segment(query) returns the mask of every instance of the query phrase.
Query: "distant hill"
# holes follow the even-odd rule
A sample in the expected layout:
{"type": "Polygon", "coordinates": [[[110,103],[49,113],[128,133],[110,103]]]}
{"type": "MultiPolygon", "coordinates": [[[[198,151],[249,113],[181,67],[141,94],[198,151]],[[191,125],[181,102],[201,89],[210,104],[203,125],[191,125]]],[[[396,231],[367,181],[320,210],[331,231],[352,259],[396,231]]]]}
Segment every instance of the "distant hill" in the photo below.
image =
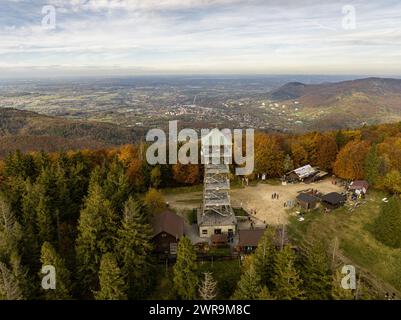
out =
{"type": "Polygon", "coordinates": [[[401,80],[397,79],[370,78],[335,83],[313,84],[309,85],[297,82],[288,83],[270,93],[270,98],[275,101],[286,102],[290,100],[296,100],[303,106],[302,115],[307,120],[312,120],[309,129],[337,129],[347,127],[354,127],[359,126],[364,123],[374,124],[401,120],[401,80]]]}
{"type": "Polygon", "coordinates": [[[144,134],[133,129],[121,127],[112,124],[84,121],[78,121],[52,117],[42,115],[32,112],[6,108],[0,109],[0,158],[12,150],[30,151],[41,150],[50,152],[59,150],[78,149],[93,149],[135,142],[135,141],[144,134]]]}

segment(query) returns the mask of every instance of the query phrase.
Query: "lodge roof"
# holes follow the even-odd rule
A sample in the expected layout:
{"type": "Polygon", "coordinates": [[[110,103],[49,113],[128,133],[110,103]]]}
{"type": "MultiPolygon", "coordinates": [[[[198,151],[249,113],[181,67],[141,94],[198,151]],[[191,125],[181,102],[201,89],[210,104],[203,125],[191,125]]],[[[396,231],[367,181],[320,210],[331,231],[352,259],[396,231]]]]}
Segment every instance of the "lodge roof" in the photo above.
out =
{"type": "Polygon", "coordinates": [[[354,190],[361,190],[363,189],[368,190],[369,186],[369,183],[367,181],[363,180],[358,180],[354,181],[350,184],[349,189],[354,190]]]}
{"type": "Polygon", "coordinates": [[[170,210],[166,210],[161,213],[155,214],[152,220],[152,225],[154,233],[152,234],[155,236],[163,232],[165,232],[177,238],[181,238],[184,233],[184,219],[176,214],[170,210]]]}
{"type": "Polygon", "coordinates": [[[249,246],[253,247],[257,247],[260,239],[265,231],[265,229],[252,229],[250,230],[240,230],[238,231],[239,237],[239,241],[238,245],[241,247],[249,246]]]}

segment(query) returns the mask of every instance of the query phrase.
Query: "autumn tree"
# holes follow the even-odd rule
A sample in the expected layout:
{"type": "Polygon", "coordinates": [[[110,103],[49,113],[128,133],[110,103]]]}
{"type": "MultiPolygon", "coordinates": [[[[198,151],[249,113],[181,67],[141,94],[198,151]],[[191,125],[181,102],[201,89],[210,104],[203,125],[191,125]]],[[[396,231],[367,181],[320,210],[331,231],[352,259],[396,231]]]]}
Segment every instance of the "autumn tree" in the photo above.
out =
{"type": "Polygon", "coordinates": [[[180,163],[177,163],[172,166],[173,179],[178,183],[184,185],[193,185],[199,183],[201,177],[200,166],[195,164],[189,164],[185,165],[180,163]]]}
{"type": "Polygon", "coordinates": [[[324,170],[331,170],[334,163],[336,159],[337,153],[338,152],[337,145],[335,139],[331,135],[323,134],[317,134],[314,142],[316,146],[316,160],[314,164],[320,168],[324,170]]]}
{"type": "Polygon", "coordinates": [[[285,157],[277,138],[266,134],[261,133],[256,135],[254,140],[255,152],[255,173],[264,173],[269,177],[280,177],[284,173],[284,169],[283,164],[285,157]]]}
{"type": "Polygon", "coordinates": [[[192,300],[196,298],[196,296],[198,285],[198,281],[196,259],[196,254],[192,245],[189,239],[185,236],[180,239],[177,250],[177,259],[173,269],[174,276],[173,280],[175,289],[178,294],[182,299],[187,300],[192,300]]]}
{"type": "Polygon", "coordinates": [[[144,203],[152,213],[159,211],[164,208],[165,208],[166,204],[163,194],[159,191],[153,188],[151,188],[146,194],[144,199],[144,203]]]}
{"type": "Polygon", "coordinates": [[[337,156],[336,161],[334,165],[334,173],[338,176],[342,178],[352,180],[363,179],[365,175],[364,170],[365,158],[369,151],[370,147],[368,142],[364,141],[351,141],[341,150],[337,156]]]}
{"type": "Polygon", "coordinates": [[[381,187],[390,192],[394,194],[401,194],[401,171],[393,170],[389,172],[381,179],[381,180],[379,184],[381,187]]]}
{"type": "Polygon", "coordinates": [[[124,278],[115,258],[112,253],[107,253],[102,256],[100,265],[99,276],[99,282],[100,290],[94,293],[97,300],[127,300],[126,287],[124,278]]]}
{"type": "Polygon", "coordinates": [[[309,160],[308,153],[305,149],[300,142],[296,140],[292,142],[291,147],[291,151],[292,157],[294,164],[295,167],[300,167],[305,165],[309,163],[309,160]]]}

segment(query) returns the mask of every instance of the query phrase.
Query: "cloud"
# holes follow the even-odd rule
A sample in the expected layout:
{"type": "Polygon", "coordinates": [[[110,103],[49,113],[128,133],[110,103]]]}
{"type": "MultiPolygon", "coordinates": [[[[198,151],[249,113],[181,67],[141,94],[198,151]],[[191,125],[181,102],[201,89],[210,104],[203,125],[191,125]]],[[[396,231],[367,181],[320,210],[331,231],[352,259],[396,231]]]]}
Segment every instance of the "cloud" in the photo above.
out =
{"type": "Polygon", "coordinates": [[[320,1],[287,1],[237,0],[74,0],[21,1],[0,0],[5,15],[0,20],[0,59],[3,68],[24,67],[52,68],[56,65],[62,68],[81,68],[96,67],[100,70],[116,69],[120,70],[159,70],[163,72],[254,72],[306,72],[341,72],[352,73],[366,71],[401,72],[400,52],[401,40],[401,4],[397,1],[351,1],[356,10],[357,24],[356,30],[343,30],[342,23],[344,16],[341,8],[349,1],[330,2],[320,1]],[[56,6],[56,30],[47,30],[40,25],[43,17],[41,7],[48,4],[56,6]]]}

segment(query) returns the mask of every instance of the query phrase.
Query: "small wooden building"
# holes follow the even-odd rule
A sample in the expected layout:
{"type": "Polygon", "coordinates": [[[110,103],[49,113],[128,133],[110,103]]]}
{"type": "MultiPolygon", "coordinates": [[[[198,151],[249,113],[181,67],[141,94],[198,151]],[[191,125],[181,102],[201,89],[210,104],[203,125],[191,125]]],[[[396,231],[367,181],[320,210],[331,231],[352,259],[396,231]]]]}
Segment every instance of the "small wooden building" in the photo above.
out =
{"type": "Polygon", "coordinates": [[[155,214],[152,221],[153,233],[154,252],[159,254],[174,255],[176,254],[178,241],[184,234],[184,219],[173,212],[169,210],[166,210],[161,213],[155,214]]]}
{"type": "Polygon", "coordinates": [[[301,207],[302,208],[306,210],[310,210],[316,208],[317,204],[318,204],[319,200],[318,198],[310,194],[306,193],[300,193],[297,197],[297,202],[301,207]]]}
{"type": "Polygon", "coordinates": [[[340,207],[344,205],[346,201],[346,197],[345,195],[334,192],[333,192],[323,196],[321,200],[323,205],[328,209],[335,209],[340,207]]]}
{"type": "Polygon", "coordinates": [[[238,248],[241,252],[246,253],[252,253],[257,247],[260,240],[262,236],[265,231],[265,229],[252,229],[250,230],[239,230],[238,233],[239,237],[238,248]]]}
{"type": "Polygon", "coordinates": [[[349,186],[349,190],[358,194],[362,193],[365,194],[366,194],[369,188],[369,184],[367,181],[363,180],[355,180],[357,181],[353,181],[349,186]]]}

